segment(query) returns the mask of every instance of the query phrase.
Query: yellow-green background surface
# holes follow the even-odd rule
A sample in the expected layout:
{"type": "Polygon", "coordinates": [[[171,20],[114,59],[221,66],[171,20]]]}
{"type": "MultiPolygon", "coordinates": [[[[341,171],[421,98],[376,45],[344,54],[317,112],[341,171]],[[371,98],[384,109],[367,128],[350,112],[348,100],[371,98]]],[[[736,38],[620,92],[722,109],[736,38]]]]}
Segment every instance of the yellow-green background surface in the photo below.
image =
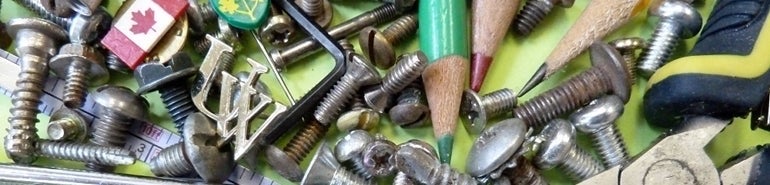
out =
{"type": "MultiPolygon", "coordinates": [[[[508,34],[498,52],[495,62],[490,69],[481,93],[485,93],[502,88],[509,88],[518,91],[542,62],[566,32],[589,2],[585,0],[577,0],[572,8],[567,9],[557,8],[527,37],[518,37],[508,34]]],[[[631,155],[637,155],[650,145],[653,140],[659,135],[661,130],[648,125],[642,115],[641,102],[646,80],[638,79],[625,112],[617,123],[631,155]]],[[[747,120],[739,119],[729,126],[705,148],[715,164],[719,167],[731,156],[746,148],[770,141],[770,134],[764,131],[751,131],[747,120]]],[[[299,64],[289,67],[285,76],[289,87],[297,98],[313,87],[333,66],[332,58],[323,54],[315,54],[299,64]]],[[[430,127],[414,129],[404,129],[391,125],[385,115],[383,121],[375,131],[383,134],[398,143],[417,138],[435,144],[430,127]]],[[[550,88],[585,69],[590,67],[587,55],[582,55],[562,72],[558,73],[525,96],[521,100],[526,100],[550,88]]],[[[333,2],[334,24],[342,22],[364,11],[376,7],[378,3],[365,1],[339,0],[333,2]]],[[[648,38],[651,33],[653,23],[646,21],[646,13],[642,12],[632,19],[626,26],[607,37],[605,42],[619,38],[634,36],[648,38]]],[[[451,166],[464,171],[466,158],[474,137],[466,133],[462,126],[458,126],[451,166]]],[[[252,58],[264,64],[265,60],[249,33],[240,39],[246,48],[239,53],[236,69],[246,70],[245,58],[252,58]]],[[[146,96],[151,105],[151,120],[170,130],[174,130],[164,107],[157,93],[151,93],[146,96]]],[[[4,22],[16,17],[28,17],[34,15],[9,0],[3,0],[0,10],[0,19],[4,22]]],[[[288,103],[272,73],[260,78],[269,86],[274,98],[284,103],[288,103]]],[[[138,161],[135,165],[119,167],[116,172],[143,175],[151,175],[147,165],[138,161]]],[[[134,89],[138,87],[130,74],[111,73],[111,84],[120,84],[134,89]]],[[[256,170],[268,177],[282,184],[291,184],[264,165],[260,165],[256,170]]],[[[78,163],[41,159],[36,165],[52,165],[77,168],[83,168],[78,163]]],[[[545,172],[550,182],[560,184],[570,182],[554,169],[545,172]]],[[[705,21],[714,3],[714,0],[709,0],[702,5],[697,6],[705,21]]],[[[401,45],[398,52],[409,52],[418,49],[417,39],[413,39],[407,43],[401,45]]],[[[675,57],[681,57],[693,44],[696,39],[690,39],[679,47],[675,57]]],[[[48,117],[41,114],[38,126],[40,136],[46,139],[45,128],[48,117]]],[[[326,137],[327,142],[334,142],[344,134],[333,128],[326,137]]],[[[109,1],[106,6],[113,15],[120,5],[120,1],[109,1]]],[[[6,110],[10,107],[10,97],[2,96],[0,100],[1,109],[6,110]]],[[[581,136],[581,147],[593,150],[586,136],[581,136]]],[[[0,111],[0,120],[7,120],[9,111],[0,111]]],[[[0,154],[0,162],[11,162],[6,155],[0,154]]],[[[7,124],[2,124],[2,135],[6,134],[7,124]]],[[[358,49],[357,39],[350,39],[358,49]]],[[[302,165],[306,167],[310,157],[302,165]]],[[[280,146],[286,142],[284,138],[280,146]]],[[[188,53],[195,53],[188,49],[188,53]]],[[[200,58],[195,59],[200,63],[200,58]]]]}

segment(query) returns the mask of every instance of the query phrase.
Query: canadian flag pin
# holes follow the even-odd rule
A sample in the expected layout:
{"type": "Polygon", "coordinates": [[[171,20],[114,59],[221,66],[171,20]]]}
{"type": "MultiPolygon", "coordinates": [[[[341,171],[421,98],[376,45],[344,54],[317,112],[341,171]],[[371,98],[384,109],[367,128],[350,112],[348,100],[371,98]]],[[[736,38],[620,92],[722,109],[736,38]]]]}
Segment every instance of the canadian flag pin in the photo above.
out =
{"type": "Polygon", "coordinates": [[[183,15],[188,5],[187,0],[136,0],[123,5],[128,7],[114,24],[108,33],[101,41],[103,45],[117,56],[129,67],[133,70],[140,64],[151,50],[171,27],[179,16],[183,15]]]}

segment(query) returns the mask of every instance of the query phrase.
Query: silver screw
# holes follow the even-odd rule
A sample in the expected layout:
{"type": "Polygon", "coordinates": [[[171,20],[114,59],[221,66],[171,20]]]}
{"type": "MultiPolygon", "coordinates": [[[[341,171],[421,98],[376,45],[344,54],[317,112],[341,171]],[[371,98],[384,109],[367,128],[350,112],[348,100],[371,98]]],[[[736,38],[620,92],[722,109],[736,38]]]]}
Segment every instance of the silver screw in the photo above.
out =
{"type": "Polygon", "coordinates": [[[554,119],[549,124],[544,127],[539,136],[535,136],[535,140],[537,153],[534,160],[539,169],[550,169],[557,166],[565,171],[567,175],[576,181],[581,181],[596,174],[606,169],[588,153],[576,145],[576,139],[575,128],[568,121],[560,119],[554,119]]]}
{"type": "Polygon", "coordinates": [[[627,70],[629,73],[629,80],[631,85],[634,85],[636,81],[636,73],[637,59],[636,54],[637,50],[640,50],[647,47],[647,43],[642,38],[636,37],[631,37],[627,38],[623,38],[614,40],[608,43],[620,53],[624,60],[626,64],[627,70]]]}
{"type": "Polygon", "coordinates": [[[367,132],[362,130],[353,130],[337,142],[334,149],[334,155],[337,161],[338,161],[343,165],[350,169],[355,173],[361,176],[366,179],[371,179],[374,175],[365,169],[362,154],[366,146],[370,143],[375,141],[375,138],[367,132]]]}
{"type": "Polygon", "coordinates": [[[399,57],[399,62],[387,73],[379,86],[375,89],[364,94],[364,99],[367,105],[376,111],[382,113],[392,101],[392,95],[401,91],[422,75],[422,73],[426,66],[428,60],[426,55],[422,51],[417,51],[410,54],[405,54],[399,57]]]}
{"type": "Polygon", "coordinates": [[[289,16],[280,13],[270,17],[260,30],[260,38],[269,42],[275,46],[284,46],[288,44],[292,36],[296,30],[293,21],[289,16]]]}
{"type": "Polygon", "coordinates": [[[408,175],[404,173],[399,171],[396,175],[393,180],[393,185],[414,185],[416,184],[408,175]]]}
{"type": "Polygon", "coordinates": [[[41,5],[43,9],[52,14],[59,17],[67,17],[71,16],[74,12],[72,8],[73,6],[72,1],[67,1],[45,0],[40,0],[36,3],[39,3],[41,5]]]}
{"type": "Polygon", "coordinates": [[[468,89],[464,91],[463,98],[461,102],[461,112],[460,114],[466,130],[467,131],[473,134],[478,134],[482,132],[486,126],[488,120],[504,114],[515,108],[517,104],[517,95],[510,89],[504,88],[481,96],[473,90],[468,89]]]}
{"type": "Polygon", "coordinates": [[[490,182],[491,179],[499,179],[504,170],[516,167],[518,165],[516,160],[522,156],[527,151],[523,146],[530,132],[526,125],[522,120],[515,118],[511,118],[503,120],[496,124],[484,130],[474,142],[469,153],[466,168],[467,172],[481,182],[490,182]]]}
{"type": "MultiPolygon", "coordinates": [[[[125,87],[108,85],[97,88],[95,93],[92,94],[94,100],[97,104],[96,113],[99,119],[94,122],[92,126],[93,128],[92,137],[89,142],[96,145],[104,146],[123,147],[126,142],[125,138],[127,137],[128,131],[133,123],[138,120],[145,120],[148,115],[148,102],[142,97],[137,95],[132,91],[125,87]]],[[[92,163],[89,163],[85,166],[92,171],[106,172],[113,171],[114,167],[92,163]]]]}
{"type": "Polygon", "coordinates": [[[322,143],[309,165],[308,169],[303,178],[301,184],[345,184],[368,185],[372,185],[376,184],[342,168],[335,158],[331,150],[326,143],[322,143]]]}
{"type": "Polygon", "coordinates": [[[620,117],[624,110],[624,103],[619,97],[612,95],[608,95],[592,101],[584,107],[576,111],[570,116],[570,120],[579,131],[589,134],[592,140],[594,145],[601,157],[605,167],[610,168],[619,165],[625,164],[628,159],[628,153],[624,141],[613,122],[620,117]]]}
{"type": "Polygon", "coordinates": [[[231,173],[235,166],[233,151],[230,145],[222,145],[223,149],[216,145],[221,138],[217,133],[215,126],[206,116],[201,113],[193,113],[188,116],[184,125],[183,138],[183,142],[175,144],[160,151],[159,154],[148,162],[151,170],[155,175],[177,177],[186,175],[194,172],[208,183],[223,183],[231,173]]]}
{"type": "MultiPolygon", "coordinates": [[[[215,88],[219,86],[221,82],[221,72],[228,72],[232,70],[235,61],[235,57],[233,53],[228,50],[220,51],[214,51],[209,49],[212,43],[222,46],[218,48],[227,47],[231,47],[222,40],[218,39],[211,35],[206,35],[205,38],[209,44],[205,49],[203,53],[207,55],[212,54],[219,54],[217,65],[213,71],[212,70],[215,88]]],[[[192,89],[193,95],[200,91],[204,79],[199,76],[194,80],[195,84],[192,89]]]]}
{"type": "Polygon", "coordinates": [[[380,114],[372,109],[365,106],[365,104],[362,99],[356,97],[353,102],[351,110],[342,114],[338,119],[336,123],[338,130],[345,132],[348,132],[357,129],[366,130],[370,130],[374,128],[379,124],[380,120],[380,114]]]}
{"type": "Polygon", "coordinates": [[[650,6],[648,13],[648,17],[657,17],[659,20],[651,37],[648,41],[648,47],[644,48],[640,55],[639,68],[641,75],[648,78],[661,66],[669,60],[671,54],[680,40],[690,38],[696,35],[700,32],[702,21],[701,15],[688,3],[676,0],[662,0],[650,6]]]}
{"type": "MultiPolygon", "coordinates": [[[[355,33],[367,26],[376,25],[389,21],[395,18],[404,12],[398,10],[397,6],[390,4],[385,4],[372,10],[366,12],[344,22],[334,26],[328,29],[328,34],[335,39],[342,39],[355,33]]],[[[321,46],[312,38],[306,38],[291,45],[281,48],[277,48],[270,51],[269,55],[273,60],[277,68],[282,69],[295,62],[319,50],[321,46]]]]}
{"type": "Polygon", "coordinates": [[[127,66],[118,56],[113,53],[107,50],[106,55],[106,60],[105,62],[108,68],[115,71],[126,74],[130,74],[132,70],[132,69],[127,66]]]}
{"type": "Polygon", "coordinates": [[[87,123],[85,119],[78,113],[71,109],[65,108],[61,108],[54,112],[50,119],[51,120],[48,124],[47,129],[47,133],[50,139],[56,141],[78,141],[76,142],[84,141],[88,132],[87,123]]]}
{"type": "Polygon", "coordinates": [[[295,0],[301,10],[306,13],[309,17],[314,19],[317,24],[322,27],[325,28],[329,26],[331,22],[333,14],[331,4],[328,0],[295,0]]]}
{"type": "Polygon", "coordinates": [[[16,82],[17,89],[13,91],[12,95],[8,130],[5,139],[4,144],[6,155],[15,162],[25,164],[29,164],[35,160],[34,153],[35,146],[34,142],[38,140],[37,130],[35,125],[39,120],[35,117],[40,111],[37,106],[41,103],[40,99],[43,94],[43,87],[48,74],[48,59],[56,53],[57,45],[66,39],[66,32],[60,27],[50,22],[36,18],[18,18],[10,20],[7,30],[9,34],[15,37],[16,52],[20,58],[20,69],[19,78],[16,82]]]}
{"type": "Polygon", "coordinates": [[[131,151],[118,147],[100,146],[92,144],[69,142],[61,142],[41,140],[37,142],[38,155],[48,158],[67,160],[91,163],[111,166],[122,165],[129,165],[134,164],[135,160],[136,160],[131,151]]]}
{"type": "Polygon", "coordinates": [[[385,69],[390,68],[396,62],[394,45],[402,42],[410,36],[414,35],[418,27],[417,18],[414,14],[409,14],[396,19],[393,23],[381,32],[377,28],[369,26],[360,31],[359,36],[359,43],[366,57],[370,59],[378,68],[385,69]]]}
{"type": "Polygon", "coordinates": [[[470,185],[479,184],[469,175],[461,173],[447,164],[440,163],[437,156],[411,145],[401,145],[395,155],[395,161],[397,169],[402,172],[405,173],[418,183],[432,185],[447,184],[470,185]]]}
{"type": "Polygon", "coordinates": [[[392,175],[396,172],[395,163],[395,154],[398,149],[397,145],[383,136],[384,137],[379,137],[372,142],[368,143],[364,148],[361,155],[363,164],[363,168],[369,173],[377,177],[384,177],[392,175]]]}
{"type": "Polygon", "coordinates": [[[137,94],[145,94],[156,90],[160,93],[162,101],[178,131],[182,134],[183,127],[186,117],[197,110],[192,100],[189,90],[186,83],[189,78],[197,74],[198,71],[190,58],[186,53],[181,52],[173,55],[171,59],[165,63],[145,63],[136,68],[134,75],[138,85],[137,94]]]}
{"type": "MultiPolygon", "coordinates": [[[[429,144],[423,141],[415,139],[413,139],[398,145],[398,148],[405,147],[409,147],[421,150],[426,153],[433,157],[432,160],[438,160],[437,153],[435,149],[429,144]]],[[[399,170],[394,179],[394,181],[393,185],[412,185],[419,184],[413,180],[409,175],[399,170]]]]}
{"type": "Polygon", "coordinates": [[[105,83],[109,80],[109,73],[104,61],[104,58],[95,48],[81,44],[71,43],[61,47],[59,54],[52,58],[49,64],[51,70],[60,78],[65,80],[65,86],[63,100],[65,106],[69,108],[80,108],[85,101],[86,92],[89,85],[101,85],[105,83]]]}
{"type": "MultiPolygon", "coordinates": [[[[65,28],[68,28],[71,23],[71,18],[63,18],[56,15],[46,10],[46,9],[40,1],[30,0],[14,0],[17,4],[21,5],[26,8],[45,19],[65,28]]],[[[61,1],[56,1],[57,3],[61,1]]]]}
{"type": "Polygon", "coordinates": [[[565,8],[570,8],[574,4],[574,0],[528,0],[519,13],[513,23],[513,29],[516,34],[524,36],[529,35],[532,31],[552,10],[555,5],[565,8]]]}
{"type": "Polygon", "coordinates": [[[510,184],[517,184],[540,185],[546,185],[549,183],[546,180],[531,162],[527,158],[523,157],[518,157],[516,160],[516,167],[503,171],[503,177],[506,177],[510,182],[510,184]]]}
{"type": "Polygon", "coordinates": [[[405,128],[413,128],[425,126],[430,118],[430,110],[427,105],[424,92],[419,85],[413,85],[402,90],[397,99],[397,104],[389,110],[388,114],[391,121],[395,124],[405,128]]]}
{"type": "MultiPolygon", "coordinates": [[[[224,42],[231,46],[237,51],[239,47],[238,35],[235,30],[231,27],[229,25],[225,20],[218,19],[218,26],[219,30],[214,32],[209,35],[213,36],[216,39],[224,42]]],[[[197,52],[202,54],[206,54],[211,46],[211,42],[212,41],[205,37],[193,42],[193,46],[197,52]]]]}

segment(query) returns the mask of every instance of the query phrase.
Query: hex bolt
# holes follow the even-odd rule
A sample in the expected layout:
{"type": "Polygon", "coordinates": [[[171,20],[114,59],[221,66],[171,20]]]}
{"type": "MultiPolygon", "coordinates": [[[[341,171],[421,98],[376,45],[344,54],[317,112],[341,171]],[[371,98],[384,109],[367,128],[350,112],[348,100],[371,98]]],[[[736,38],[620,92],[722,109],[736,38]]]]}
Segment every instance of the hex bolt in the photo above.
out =
{"type": "Polygon", "coordinates": [[[300,9],[307,14],[310,18],[314,19],[317,24],[322,27],[325,28],[329,26],[331,22],[333,14],[331,4],[328,0],[295,0],[300,9]]]}
{"type": "Polygon", "coordinates": [[[629,73],[629,80],[631,85],[634,85],[636,81],[636,73],[637,59],[636,54],[637,50],[641,50],[643,48],[647,47],[647,43],[642,38],[636,37],[629,37],[627,38],[623,38],[614,40],[608,43],[617,50],[621,55],[626,63],[626,66],[629,73]]]}
{"type": "Polygon", "coordinates": [[[537,168],[533,165],[531,161],[524,157],[518,157],[516,160],[516,167],[503,171],[503,177],[506,177],[510,182],[510,184],[517,184],[540,185],[547,185],[548,181],[542,175],[537,168]]]}
{"type": "Polygon", "coordinates": [[[375,176],[365,169],[362,154],[368,144],[375,141],[375,139],[372,135],[365,131],[361,130],[354,130],[351,131],[336,143],[334,150],[334,155],[337,161],[350,170],[366,179],[370,179],[375,176]]]}
{"type": "MultiPolygon", "coordinates": [[[[334,26],[328,29],[328,34],[334,39],[340,40],[349,36],[359,31],[367,26],[377,25],[391,20],[403,13],[395,5],[389,4],[385,4],[366,12],[344,22],[334,26]]],[[[276,67],[282,69],[295,62],[317,51],[320,51],[320,45],[312,38],[306,38],[286,47],[273,49],[269,53],[269,57],[271,57],[275,63],[276,67]]]]}
{"type": "Polygon", "coordinates": [[[314,146],[327,132],[331,122],[337,119],[340,112],[349,101],[351,101],[360,87],[378,83],[380,78],[376,69],[361,56],[355,53],[350,53],[348,57],[350,61],[348,61],[346,72],[319,104],[313,115],[315,119],[310,121],[293,137],[282,151],[278,150],[268,150],[268,163],[275,169],[280,172],[287,172],[282,174],[285,177],[290,180],[299,180],[297,174],[301,174],[298,165],[314,146]],[[289,161],[293,161],[295,163],[284,164],[289,161]]]}
{"type": "Polygon", "coordinates": [[[192,113],[185,120],[183,136],[183,142],[175,144],[164,149],[154,158],[148,162],[150,169],[155,175],[162,176],[181,177],[194,172],[203,179],[207,183],[223,183],[231,173],[235,166],[234,156],[233,151],[230,145],[224,145],[220,148],[217,144],[221,138],[217,133],[214,123],[201,113],[192,113]]]}
{"type": "Polygon", "coordinates": [[[629,74],[623,60],[617,51],[605,43],[597,42],[590,47],[591,55],[592,67],[556,87],[545,92],[535,97],[513,109],[513,116],[522,120],[531,127],[536,129],[540,128],[551,119],[575,109],[607,93],[611,93],[617,95],[625,101],[628,101],[630,93],[629,74]]]}
{"type": "Polygon", "coordinates": [[[167,109],[177,129],[181,134],[186,117],[197,110],[192,101],[190,91],[186,84],[187,80],[191,77],[196,75],[198,71],[190,58],[186,53],[181,52],[173,55],[171,59],[165,63],[145,63],[136,68],[134,75],[138,84],[137,94],[146,94],[156,90],[160,93],[161,98],[167,109]]]}
{"type": "Polygon", "coordinates": [[[109,79],[109,73],[104,61],[104,57],[94,48],[83,44],[70,43],[63,46],[59,49],[59,54],[52,58],[49,64],[51,70],[61,79],[65,80],[65,84],[63,100],[64,105],[69,108],[80,108],[85,101],[86,92],[89,85],[101,85],[107,83],[109,79]]]}
{"type": "MultiPolygon", "coordinates": [[[[71,18],[66,18],[60,17],[55,14],[48,11],[45,7],[40,1],[30,0],[14,0],[16,3],[26,8],[45,19],[65,28],[68,28],[71,23],[71,18]]],[[[57,3],[61,3],[61,1],[57,1],[53,0],[57,3]]],[[[63,5],[58,5],[61,6],[63,5]]]]}
{"type": "Polygon", "coordinates": [[[650,6],[648,10],[648,17],[657,17],[659,20],[652,34],[652,36],[648,41],[648,46],[644,49],[640,55],[639,68],[642,76],[648,78],[661,66],[669,60],[673,51],[680,40],[690,38],[698,34],[701,29],[702,20],[701,16],[694,7],[692,7],[689,3],[676,0],[662,0],[650,6]]]}
{"type": "Polygon", "coordinates": [[[322,143],[310,164],[307,171],[302,179],[301,184],[340,184],[373,185],[376,183],[363,178],[341,167],[335,158],[331,150],[326,143],[322,143]]]}
{"type": "Polygon", "coordinates": [[[398,96],[396,105],[390,109],[388,114],[391,121],[395,124],[405,128],[413,128],[425,126],[430,118],[430,110],[426,102],[424,91],[417,85],[413,85],[402,90],[398,96]]]}
{"type": "Polygon", "coordinates": [[[79,142],[84,141],[88,133],[87,122],[80,114],[73,110],[63,107],[54,112],[50,119],[51,120],[48,124],[47,129],[47,133],[50,139],[56,141],[74,141],[79,142]]]}
{"type": "Polygon", "coordinates": [[[410,36],[415,34],[418,26],[417,17],[412,14],[405,15],[397,19],[389,26],[381,32],[376,28],[371,26],[367,27],[360,31],[359,36],[359,43],[366,57],[370,59],[378,68],[387,69],[394,65],[396,61],[394,45],[402,42],[410,36]]]}
{"type": "MultiPolygon", "coordinates": [[[[100,118],[92,124],[92,137],[89,141],[90,143],[102,146],[124,147],[129,129],[134,122],[140,120],[147,120],[149,104],[143,97],[137,95],[132,91],[126,87],[105,85],[96,89],[95,93],[91,94],[96,104],[96,117],[100,118]]],[[[93,163],[87,163],[86,166],[89,170],[101,172],[108,172],[113,171],[114,167],[110,166],[93,163]]]]}
{"type": "Polygon", "coordinates": [[[189,21],[190,29],[195,33],[205,33],[206,23],[215,20],[219,16],[215,12],[213,8],[207,3],[200,3],[196,0],[188,0],[188,7],[186,11],[187,16],[189,21]]]}
{"type": "Polygon", "coordinates": [[[366,130],[370,130],[374,128],[379,124],[381,116],[378,112],[366,106],[362,99],[355,97],[351,110],[342,114],[338,119],[336,123],[338,130],[345,132],[348,132],[357,129],[366,130]]]}
{"type": "Polygon", "coordinates": [[[396,153],[395,158],[396,168],[409,176],[414,180],[422,184],[433,185],[447,184],[470,185],[479,184],[471,176],[457,171],[447,164],[440,163],[436,155],[427,152],[423,149],[418,148],[411,145],[401,145],[396,153]]]}
{"type": "MultiPolygon", "coordinates": [[[[230,27],[228,23],[224,20],[218,18],[218,26],[219,30],[214,32],[209,35],[213,36],[216,39],[224,42],[231,46],[233,46],[236,51],[239,47],[238,34],[234,28],[230,27]]],[[[194,42],[193,45],[194,49],[199,53],[206,54],[211,46],[211,40],[204,37],[194,42]]]]}
{"type": "Polygon", "coordinates": [[[369,91],[364,94],[364,99],[367,105],[376,111],[382,113],[392,102],[392,95],[396,94],[401,91],[422,75],[422,73],[427,65],[428,60],[426,55],[422,51],[417,51],[410,54],[405,54],[399,57],[399,62],[387,73],[379,86],[373,90],[369,91]]]}
{"type": "Polygon", "coordinates": [[[363,148],[362,154],[363,169],[369,173],[376,177],[385,177],[393,175],[396,171],[394,158],[395,154],[398,149],[396,144],[390,141],[385,138],[379,138],[369,143],[363,148]]]}
{"type": "Polygon", "coordinates": [[[536,147],[537,152],[534,158],[535,165],[542,169],[549,169],[558,167],[565,171],[569,177],[576,181],[581,181],[601,172],[605,169],[600,162],[596,160],[589,154],[580,147],[576,145],[576,139],[575,128],[568,121],[560,119],[554,119],[547,125],[543,129],[540,134],[536,138],[537,142],[536,147]]]}
{"type": "Polygon", "coordinates": [[[624,141],[613,122],[620,117],[624,110],[624,103],[619,97],[612,95],[608,95],[595,100],[584,107],[575,111],[570,117],[570,120],[579,131],[589,134],[592,140],[593,145],[597,148],[599,154],[605,167],[610,168],[618,165],[622,165],[626,163],[629,157],[624,141]]]}
{"type": "Polygon", "coordinates": [[[464,91],[463,98],[461,104],[460,114],[466,130],[472,134],[478,134],[482,132],[486,126],[488,120],[502,115],[515,108],[517,104],[517,95],[510,89],[505,88],[494,91],[482,96],[472,90],[468,89],[464,91]]]}
{"type": "Polygon", "coordinates": [[[41,104],[40,98],[43,96],[43,89],[48,73],[48,59],[56,53],[58,43],[63,42],[66,38],[66,32],[60,27],[53,23],[37,18],[17,18],[11,20],[8,24],[7,32],[15,37],[16,52],[20,58],[20,69],[19,78],[16,82],[17,89],[14,90],[12,94],[10,113],[8,120],[9,124],[3,145],[7,156],[16,163],[29,164],[35,160],[34,152],[35,148],[35,143],[38,139],[37,131],[35,124],[39,121],[36,117],[40,111],[37,106],[41,104]]]}
{"type": "Polygon", "coordinates": [[[517,34],[522,36],[526,36],[530,34],[535,27],[550,13],[555,5],[557,5],[563,8],[570,8],[574,4],[574,0],[528,0],[516,17],[513,23],[513,31],[517,34]]]}
{"type": "Polygon", "coordinates": [[[119,147],[101,146],[92,144],[73,142],[62,142],[41,140],[37,142],[37,154],[43,157],[57,159],[91,163],[111,166],[122,165],[133,165],[136,159],[131,151],[119,147]]]}

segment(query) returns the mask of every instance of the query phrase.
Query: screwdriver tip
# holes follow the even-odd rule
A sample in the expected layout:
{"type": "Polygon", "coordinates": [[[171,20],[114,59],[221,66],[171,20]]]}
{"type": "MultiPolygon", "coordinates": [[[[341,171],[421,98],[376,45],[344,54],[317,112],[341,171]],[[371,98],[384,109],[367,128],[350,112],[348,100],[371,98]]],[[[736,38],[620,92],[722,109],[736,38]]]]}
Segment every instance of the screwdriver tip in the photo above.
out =
{"type": "Polygon", "coordinates": [[[483,83],[488,70],[492,61],[492,57],[487,56],[480,53],[472,53],[470,83],[472,91],[478,92],[480,89],[483,83]]]}
{"type": "Polygon", "coordinates": [[[519,92],[518,97],[522,96],[531,90],[538,85],[545,79],[546,69],[547,68],[546,64],[544,64],[540,66],[536,72],[529,80],[519,92]]]}

